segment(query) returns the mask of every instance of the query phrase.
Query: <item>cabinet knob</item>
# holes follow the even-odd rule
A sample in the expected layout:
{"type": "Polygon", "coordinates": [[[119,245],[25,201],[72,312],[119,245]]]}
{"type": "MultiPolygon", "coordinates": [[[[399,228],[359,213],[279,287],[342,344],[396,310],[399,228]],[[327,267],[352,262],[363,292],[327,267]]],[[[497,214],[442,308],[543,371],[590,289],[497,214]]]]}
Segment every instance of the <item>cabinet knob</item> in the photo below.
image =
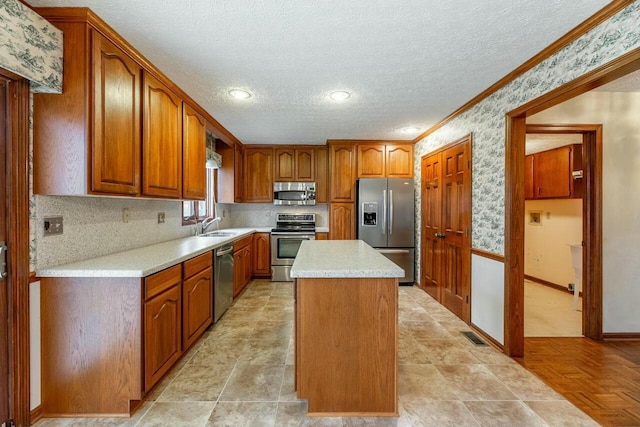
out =
{"type": "Polygon", "coordinates": [[[446,235],[444,234],[446,233],[440,233],[436,232],[435,235],[436,238],[444,239],[446,235]]]}

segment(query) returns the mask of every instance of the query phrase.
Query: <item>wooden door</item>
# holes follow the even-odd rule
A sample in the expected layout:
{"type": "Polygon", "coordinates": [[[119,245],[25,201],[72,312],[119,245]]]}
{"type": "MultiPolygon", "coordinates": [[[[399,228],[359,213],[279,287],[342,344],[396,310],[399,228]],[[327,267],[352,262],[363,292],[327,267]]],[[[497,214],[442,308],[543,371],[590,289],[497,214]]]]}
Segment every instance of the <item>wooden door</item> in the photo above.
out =
{"type": "Polygon", "coordinates": [[[330,202],[355,202],[356,159],[354,145],[339,145],[330,145],[329,152],[330,189],[330,202]]]}
{"type": "Polygon", "coordinates": [[[269,276],[271,271],[270,248],[270,233],[255,233],[253,237],[253,248],[254,260],[253,271],[256,276],[269,276]]]}
{"type": "Polygon", "coordinates": [[[148,391],[173,365],[181,355],[181,340],[182,306],[180,285],[177,284],[144,304],[144,317],[145,321],[144,336],[145,390],[148,391]]]}
{"type": "Polygon", "coordinates": [[[311,148],[309,149],[296,149],[294,155],[295,155],[294,168],[295,180],[303,182],[311,182],[315,180],[315,150],[311,148]]]}
{"type": "MultiPolygon", "coordinates": [[[[6,278],[0,278],[0,423],[9,419],[9,341],[9,298],[8,291],[9,287],[6,278]]],[[[0,77],[0,192],[1,200],[5,201],[7,192],[6,159],[6,155],[7,143],[6,139],[7,133],[7,81],[0,77]]],[[[3,245],[7,243],[7,232],[6,203],[0,203],[0,244],[3,245]]]]}
{"type": "Polygon", "coordinates": [[[92,56],[93,134],[90,139],[91,155],[91,191],[101,193],[136,194],[140,193],[140,111],[141,67],[122,51],[94,30],[92,34],[92,56]]]}
{"type": "Polygon", "coordinates": [[[330,206],[330,210],[329,214],[330,218],[329,235],[329,239],[334,240],[348,240],[355,239],[355,205],[352,203],[332,203],[330,206]]]}
{"type": "Polygon", "coordinates": [[[206,122],[203,116],[196,112],[192,107],[187,104],[183,104],[183,129],[182,133],[183,151],[183,184],[182,195],[184,199],[206,200],[206,122]]]}
{"type": "Polygon", "coordinates": [[[423,157],[421,163],[421,245],[422,271],[421,284],[422,288],[436,300],[441,301],[439,285],[442,239],[437,237],[443,232],[441,225],[442,168],[441,153],[427,157],[423,157]]]}
{"type": "Polygon", "coordinates": [[[316,166],[316,203],[327,203],[328,199],[328,149],[324,148],[317,148],[315,152],[316,166]]]}
{"type": "Polygon", "coordinates": [[[182,103],[181,99],[162,83],[148,73],[144,73],[144,94],[143,149],[142,153],[143,159],[143,194],[153,196],[180,198],[182,194],[182,103]]]}
{"type": "Polygon", "coordinates": [[[357,167],[357,178],[382,178],[386,177],[385,158],[385,144],[358,144],[357,167]]]}
{"type": "Polygon", "coordinates": [[[442,242],[442,272],[440,279],[443,305],[466,322],[470,321],[470,230],[471,190],[470,157],[470,138],[442,152],[442,223],[444,235],[442,242]]]}
{"type": "Polygon", "coordinates": [[[295,150],[293,149],[275,149],[275,182],[284,181],[294,181],[295,177],[294,173],[294,169],[295,157],[294,158],[295,150]]]}
{"type": "Polygon", "coordinates": [[[273,148],[244,148],[244,202],[273,202],[273,148]]]}
{"type": "Polygon", "coordinates": [[[414,178],[413,151],[413,145],[388,145],[386,147],[386,176],[389,178],[414,178]]]}
{"type": "Polygon", "coordinates": [[[183,351],[190,347],[213,321],[213,267],[209,267],[188,279],[183,282],[183,305],[184,309],[183,314],[183,351]]]}

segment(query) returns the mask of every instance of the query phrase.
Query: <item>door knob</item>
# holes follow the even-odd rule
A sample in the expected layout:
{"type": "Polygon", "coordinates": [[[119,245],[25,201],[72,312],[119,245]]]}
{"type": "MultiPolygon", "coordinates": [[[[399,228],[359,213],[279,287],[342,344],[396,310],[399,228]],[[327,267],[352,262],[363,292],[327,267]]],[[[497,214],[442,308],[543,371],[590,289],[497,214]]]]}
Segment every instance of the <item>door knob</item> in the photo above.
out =
{"type": "Polygon", "coordinates": [[[445,233],[440,233],[436,232],[435,235],[436,238],[444,239],[445,237],[445,233]]]}

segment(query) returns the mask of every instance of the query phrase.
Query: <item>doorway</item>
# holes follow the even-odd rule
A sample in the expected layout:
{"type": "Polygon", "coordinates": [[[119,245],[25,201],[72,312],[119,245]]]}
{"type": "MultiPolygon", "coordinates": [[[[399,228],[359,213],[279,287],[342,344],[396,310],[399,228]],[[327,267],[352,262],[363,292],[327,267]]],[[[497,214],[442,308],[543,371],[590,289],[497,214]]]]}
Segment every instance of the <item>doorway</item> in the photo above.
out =
{"type": "Polygon", "coordinates": [[[471,148],[472,138],[470,134],[422,157],[421,162],[421,277],[420,284],[426,292],[468,324],[470,320],[470,247],[471,225],[471,148]]]}
{"type": "MultiPolygon", "coordinates": [[[[0,276],[0,387],[0,423],[3,423],[10,418],[9,413],[9,308],[8,301],[9,297],[6,277],[3,271],[0,276]]],[[[7,193],[6,186],[7,179],[6,175],[7,105],[7,80],[0,77],[0,192],[1,200],[6,200],[7,193]]],[[[0,203],[0,250],[4,249],[7,238],[6,233],[6,203],[0,203]]],[[[3,264],[3,258],[0,257],[0,264],[3,264]]]]}

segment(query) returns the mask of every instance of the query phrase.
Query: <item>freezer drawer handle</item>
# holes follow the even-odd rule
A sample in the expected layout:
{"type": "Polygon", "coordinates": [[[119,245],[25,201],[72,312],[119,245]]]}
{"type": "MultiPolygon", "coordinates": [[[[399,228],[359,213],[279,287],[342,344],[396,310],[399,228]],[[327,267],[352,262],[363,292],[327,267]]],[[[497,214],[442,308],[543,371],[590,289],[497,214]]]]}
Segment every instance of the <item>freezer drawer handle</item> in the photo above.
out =
{"type": "Polygon", "coordinates": [[[445,233],[440,233],[436,232],[435,235],[436,238],[444,239],[446,237],[445,233]]]}

